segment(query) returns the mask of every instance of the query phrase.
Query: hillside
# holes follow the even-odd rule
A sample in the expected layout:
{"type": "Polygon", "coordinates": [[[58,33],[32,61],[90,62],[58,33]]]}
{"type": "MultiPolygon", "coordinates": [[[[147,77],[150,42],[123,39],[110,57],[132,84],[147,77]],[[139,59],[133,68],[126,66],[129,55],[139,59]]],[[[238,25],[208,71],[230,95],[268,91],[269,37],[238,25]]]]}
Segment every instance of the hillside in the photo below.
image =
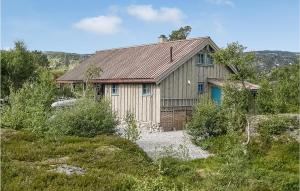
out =
{"type": "Polygon", "coordinates": [[[263,51],[255,51],[256,63],[256,65],[259,71],[263,71],[268,72],[273,68],[278,67],[292,63],[296,62],[298,56],[299,59],[300,53],[295,52],[281,51],[275,51],[265,50],[263,51]]]}
{"type": "Polygon", "coordinates": [[[50,63],[50,67],[54,69],[68,69],[72,68],[76,65],[78,64],[85,59],[92,55],[93,54],[82,54],[72,53],[62,52],[50,51],[46,51],[44,52],[43,52],[47,57],[50,63]]]}
{"type": "MultiPolygon", "coordinates": [[[[256,63],[258,70],[267,72],[271,70],[272,68],[293,63],[297,60],[297,56],[299,59],[300,53],[284,51],[275,51],[265,50],[263,51],[255,51],[256,63]]],[[[71,53],[63,52],[47,51],[43,53],[46,54],[48,59],[50,63],[50,67],[54,69],[70,69],[81,62],[82,61],[92,55],[93,54],[83,54],[71,53]]]]}

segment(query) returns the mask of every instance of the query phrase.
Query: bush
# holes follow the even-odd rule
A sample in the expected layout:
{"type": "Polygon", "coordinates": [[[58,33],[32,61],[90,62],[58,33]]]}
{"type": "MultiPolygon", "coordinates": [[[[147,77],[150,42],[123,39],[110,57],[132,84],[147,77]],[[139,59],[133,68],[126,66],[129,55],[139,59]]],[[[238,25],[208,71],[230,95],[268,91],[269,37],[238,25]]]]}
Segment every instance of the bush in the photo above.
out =
{"type": "Polygon", "coordinates": [[[293,126],[292,120],[282,116],[269,116],[269,117],[265,119],[261,122],[259,124],[259,131],[261,134],[268,135],[278,135],[285,131],[289,128],[293,126]]]}
{"type": "Polygon", "coordinates": [[[273,69],[269,76],[268,75],[267,80],[263,80],[260,85],[262,85],[258,92],[257,103],[258,111],[263,114],[272,113],[290,113],[299,112],[299,107],[300,101],[299,97],[300,77],[300,62],[293,64],[273,69]]]}
{"type": "Polygon", "coordinates": [[[256,99],[256,106],[259,114],[270,114],[277,113],[278,111],[277,105],[275,100],[278,100],[273,98],[275,98],[273,94],[275,94],[274,93],[270,84],[268,81],[264,81],[260,84],[260,88],[258,91],[256,99]],[[269,98],[273,97],[272,98],[272,99],[269,98]]]}
{"type": "Polygon", "coordinates": [[[103,99],[99,101],[94,101],[91,99],[81,99],[76,102],[74,106],[66,108],[59,109],[55,112],[53,117],[50,121],[51,133],[58,134],[73,135],[87,137],[91,137],[95,136],[99,134],[108,133],[114,133],[117,123],[117,121],[114,113],[111,112],[110,106],[108,102],[103,99]]]}
{"type": "Polygon", "coordinates": [[[9,99],[8,105],[4,108],[2,118],[2,123],[3,127],[8,127],[14,129],[28,129],[35,132],[43,132],[47,130],[46,123],[50,110],[50,105],[55,97],[56,91],[56,87],[53,81],[51,74],[47,71],[40,71],[37,81],[31,83],[27,82],[23,84],[22,88],[16,91],[12,90],[10,94],[9,99]]]}
{"type": "Polygon", "coordinates": [[[138,140],[139,138],[140,140],[140,131],[139,131],[135,117],[133,113],[128,112],[126,115],[125,121],[127,126],[126,127],[124,130],[124,134],[125,138],[129,140],[134,142],[138,140]]]}
{"type": "Polygon", "coordinates": [[[188,132],[195,140],[201,138],[207,138],[207,137],[220,135],[226,133],[225,118],[225,117],[222,112],[221,108],[218,107],[218,106],[211,102],[206,102],[208,103],[199,103],[196,107],[191,120],[188,124],[187,128],[188,132]]]}

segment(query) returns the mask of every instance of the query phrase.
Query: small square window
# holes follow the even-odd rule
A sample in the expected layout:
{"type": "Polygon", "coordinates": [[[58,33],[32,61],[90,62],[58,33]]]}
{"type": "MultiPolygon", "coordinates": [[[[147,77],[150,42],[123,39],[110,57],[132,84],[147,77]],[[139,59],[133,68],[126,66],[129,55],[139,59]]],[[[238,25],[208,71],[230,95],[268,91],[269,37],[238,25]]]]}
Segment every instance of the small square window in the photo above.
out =
{"type": "Polygon", "coordinates": [[[119,85],[117,84],[112,84],[112,90],[111,88],[112,94],[113,95],[119,95],[119,85]]]}
{"type": "Polygon", "coordinates": [[[198,88],[197,86],[198,92],[198,94],[200,94],[204,93],[204,83],[198,83],[198,88]]]}
{"type": "Polygon", "coordinates": [[[142,94],[143,96],[148,95],[152,94],[151,93],[151,85],[149,84],[143,84],[142,87],[142,94]]]}

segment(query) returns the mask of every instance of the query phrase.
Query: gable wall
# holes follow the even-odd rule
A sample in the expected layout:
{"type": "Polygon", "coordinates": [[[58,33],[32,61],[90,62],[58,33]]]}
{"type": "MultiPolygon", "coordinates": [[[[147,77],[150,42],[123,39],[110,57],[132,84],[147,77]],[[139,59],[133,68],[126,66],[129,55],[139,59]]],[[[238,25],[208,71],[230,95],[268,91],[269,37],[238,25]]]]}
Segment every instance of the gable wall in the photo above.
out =
{"type": "Polygon", "coordinates": [[[207,78],[219,78],[223,79],[227,78],[230,73],[229,69],[224,66],[216,64],[212,66],[200,66],[196,64],[196,55],[189,60],[173,72],[166,78],[160,83],[161,91],[161,98],[164,99],[172,98],[173,99],[195,99],[198,97],[197,88],[198,82],[204,82],[205,90],[208,90],[207,78]],[[190,84],[187,82],[190,81],[190,84]]]}

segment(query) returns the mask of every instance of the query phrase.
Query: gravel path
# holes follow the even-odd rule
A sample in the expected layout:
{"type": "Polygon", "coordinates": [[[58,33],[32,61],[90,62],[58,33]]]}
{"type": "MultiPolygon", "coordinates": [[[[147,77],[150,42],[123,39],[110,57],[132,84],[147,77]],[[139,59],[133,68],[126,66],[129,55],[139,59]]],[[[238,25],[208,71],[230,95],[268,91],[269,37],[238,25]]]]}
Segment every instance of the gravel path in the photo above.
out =
{"type": "Polygon", "coordinates": [[[150,132],[146,130],[141,132],[141,138],[136,142],[150,157],[155,159],[164,156],[172,156],[180,158],[186,159],[207,158],[210,154],[199,147],[195,146],[190,140],[187,134],[183,131],[158,132],[150,132]]]}

